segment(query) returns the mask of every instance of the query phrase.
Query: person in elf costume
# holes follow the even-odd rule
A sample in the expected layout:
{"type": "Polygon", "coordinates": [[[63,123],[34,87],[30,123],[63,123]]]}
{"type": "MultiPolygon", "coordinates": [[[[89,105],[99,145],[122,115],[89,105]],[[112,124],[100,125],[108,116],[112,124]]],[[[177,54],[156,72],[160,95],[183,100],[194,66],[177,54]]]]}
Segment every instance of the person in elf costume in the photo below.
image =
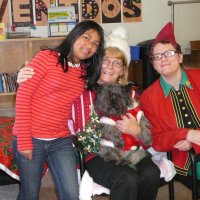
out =
{"type": "MultiPolygon", "coordinates": [[[[179,44],[177,43],[174,35],[173,24],[169,21],[156,37],[152,44],[150,52],[150,58],[154,68],[160,75],[159,79],[155,81],[152,85],[143,92],[140,99],[142,108],[146,117],[148,118],[152,125],[153,146],[156,151],[172,151],[173,161],[178,174],[187,176],[190,170],[190,166],[191,162],[189,158],[188,150],[194,148],[196,154],[200,154],[200,77],[200,69],[183,68],[182,63],[183,59],[183,55],[179,44]]],[[[198,165],[198,178],[200,178],[200,165],[198,165]]]]}

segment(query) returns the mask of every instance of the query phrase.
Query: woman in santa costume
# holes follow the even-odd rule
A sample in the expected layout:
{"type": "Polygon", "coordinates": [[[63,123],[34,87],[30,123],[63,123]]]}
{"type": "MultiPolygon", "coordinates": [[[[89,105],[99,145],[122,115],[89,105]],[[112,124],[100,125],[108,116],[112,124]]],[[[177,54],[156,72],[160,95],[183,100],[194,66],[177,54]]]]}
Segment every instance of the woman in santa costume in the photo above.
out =
{"type": "MultiPolygon", "coordinates": [[[[104,161],[104,159],[91,153],[87,156],[85,166],[86,169],[95,182],[105,187],[110,189],[110,198],[114,200],[122,199],[131,200],[155,200],[159,186],[160,172],[157,166],[153,162],[150,157],[145,158],[136,165],[136,171],[131,168],[127,165],[121,165],[114,161],[104,161]]],[[[125,36],[120,29],[115,29],[106,37],[105,46],[105,53],[102,64],[101,74],[98,83],[101,84],[127,84],[128,67],[130,62],[130,50],[125,36]]],[[[126,135],[125,147],[130,149],[132,145],[143,144],[145,148],[144,142],[139,140],[141,132],[141,127],[139,124],[139,120],[143,113],[138,105],[136,92],[133,89],[132,96],[134,102],[133,109],[136,113],[135,117],[130,113],[122,117],[122,120],[118,120],[115,122],[117,127],[126,135]]],[[[95,118],[91,120],[91,116],[95,95],[95,91],[85,91],[81,97],[76,100],[74,104],[74,111],[75,131],[81,130],[95,118]]]]}
{"type": "MultiPolygon", "coordinates": [[[[200,69],[182,68],[183,55],[180,46],[176,41],[174,35],[173,26],[170,21],[159,33],[153,42],[150,52],[150,58],[154,68],[160,75],[160,78],[154,82],[151,86],[144,91],[140,99],[143,111],[152,124],[153,146],[157,151],[172,151],[173,160],[177,173],[183,175],[187,176],[189,172],[191,162],[187,151],[194,147],[196,154],[200,153],[200,69]]],[[[200,175],[200,166],[198,166],[198,175],[200,175]]]]}

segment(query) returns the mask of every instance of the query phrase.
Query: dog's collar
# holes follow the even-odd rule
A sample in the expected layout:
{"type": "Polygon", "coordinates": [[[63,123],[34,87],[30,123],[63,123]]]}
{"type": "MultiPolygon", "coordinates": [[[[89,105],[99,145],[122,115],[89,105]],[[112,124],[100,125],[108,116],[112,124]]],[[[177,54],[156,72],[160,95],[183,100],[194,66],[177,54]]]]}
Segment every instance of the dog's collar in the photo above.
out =
{"type": "Polygon", "coordinates": [[[101,117],[100,122],[101,123],[107,124],[111,125],[116,126],[116,121],[113,120],[113,119],[106,117],[101,117]]]}

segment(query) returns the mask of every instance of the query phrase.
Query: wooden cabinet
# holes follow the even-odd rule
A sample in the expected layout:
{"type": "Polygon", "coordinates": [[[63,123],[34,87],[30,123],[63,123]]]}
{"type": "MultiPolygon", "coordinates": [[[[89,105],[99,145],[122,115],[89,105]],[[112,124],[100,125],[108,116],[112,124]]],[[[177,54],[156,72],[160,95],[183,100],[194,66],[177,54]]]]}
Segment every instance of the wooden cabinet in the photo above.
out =
{"type": "Polygon", "coordinates": [[[141,90],[142,88],[142,61],[140,60],[133,60],[135,61],[131,61],[129,68],[129,71],[128,80],[131,81],[137,85],[138,85],[138,89],[141,90]]]}
{"type": "MultiPolygon", "coordinates": [[[[0,41],[0,73],[9,73],[18,71],[24,64],[26,60],[30,60],[42,47],[47,46],[52,48],[58,45],[63,41],[64,37],[54,37],[50,38],[35,38],[13,39],[9,39],[4,41],[0,41]]],[[[6,110],[13,109],[15,106],[15,98],[16,94],[14,93],[0,93],[0,116],[6,110]]]]}
{"type": "Polygon", "coordinates": [[[144,91],[147,88],[156,80],[159,78],[159,74],[155,71],[150,61],[146,60],[140,60],[136,61],[131,61],[129,71],[129,80],[137,84],[140,93],[144,91]]]}

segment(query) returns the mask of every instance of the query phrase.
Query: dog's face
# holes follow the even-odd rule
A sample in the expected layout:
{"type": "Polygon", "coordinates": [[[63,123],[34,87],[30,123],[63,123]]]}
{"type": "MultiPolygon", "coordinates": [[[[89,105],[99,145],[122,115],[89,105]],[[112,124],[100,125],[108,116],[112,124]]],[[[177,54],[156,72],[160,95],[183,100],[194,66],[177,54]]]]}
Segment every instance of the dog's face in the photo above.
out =
{"type": "Polygon", "coordinates": [[[131,96],[132,84],[125,85],[113,84],[105,84],[101,85],[98,85],[95,90],[96,90],[96,95],[94,103],[95,110],[101,115],[103,116],[112,117],[112,116],[119,117],[120,115],[124,115],[127,111],[128,107],[132,106],[132,98],[131,96]]]}

